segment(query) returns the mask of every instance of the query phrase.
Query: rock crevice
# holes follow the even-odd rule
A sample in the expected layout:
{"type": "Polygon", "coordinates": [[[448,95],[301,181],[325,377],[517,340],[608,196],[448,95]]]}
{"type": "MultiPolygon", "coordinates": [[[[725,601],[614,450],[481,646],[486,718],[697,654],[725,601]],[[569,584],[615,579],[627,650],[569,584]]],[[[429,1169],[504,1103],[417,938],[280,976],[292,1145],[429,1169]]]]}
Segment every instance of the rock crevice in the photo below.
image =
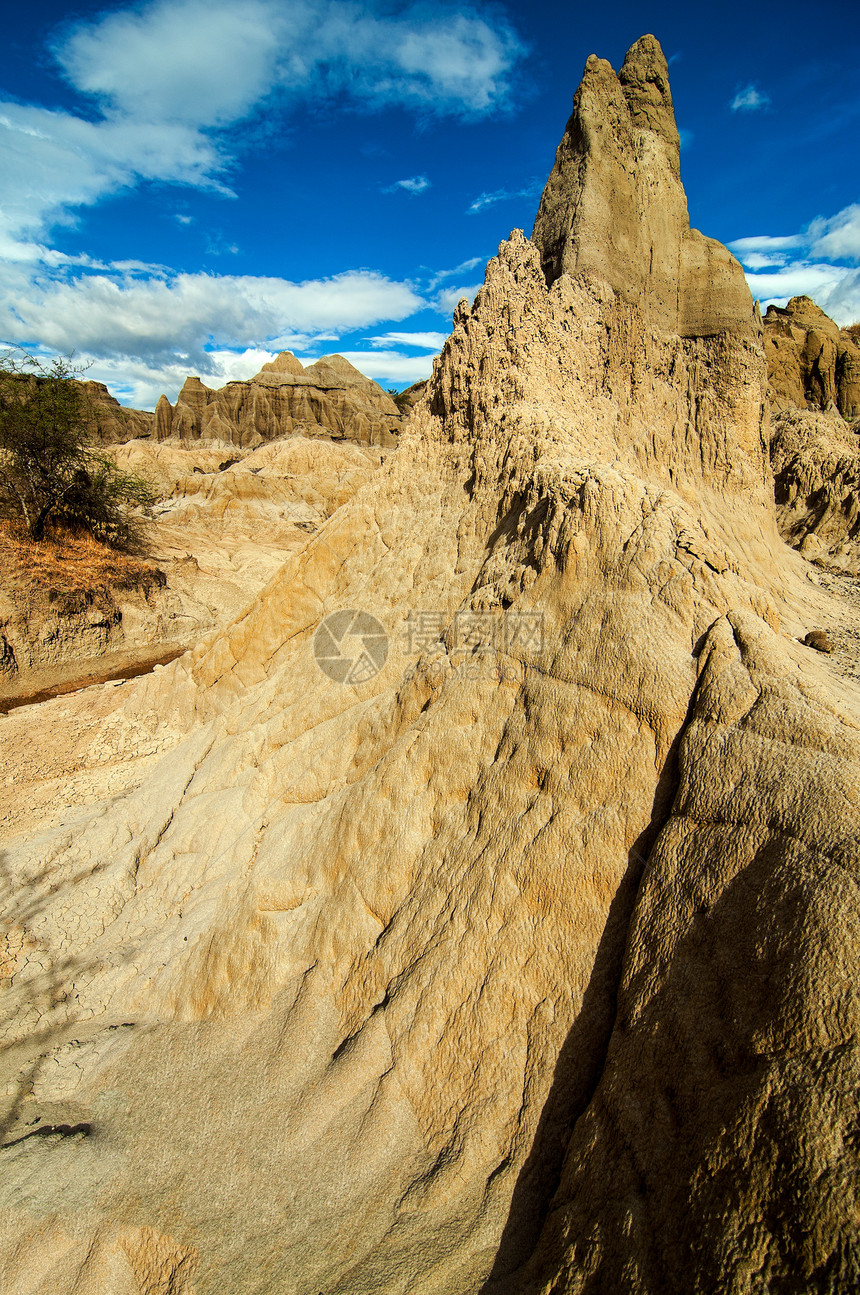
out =
{"type": "MultiPolygon", "coordinates": [[[[530,240],[517,231],[501,246],[471,307],[465,304],[396,449],[296,552],[239,617],[159,674],[126,686],[121,697],[47,703],[50,734],[23,796],[4,800],[7,1041],[0,1065],[19,1120],[72,1097],[99,1137],[22,1142],[0,1187],[0,1280],[23,1287],[25,1250],[48,1256],[40,1294],[72,1295],[87,1254],[119,1262],[120,1237],[148,1237],[172,1274],[181,1255],[194,1255],[194,1295],[252,1295],[277,1287],[313,1295],[476,1295],[491,1277],[513,1292],[748,1295],[751,1281],[801,1291],[854,1289],[858,1268],[850,1149],[856,1145],[857,995],[844,970],[854,956],[860,775],[860,693],[835,660],[799,642],[812,626],[826,630],[837,608],[778,535],[769,473],[762,331],[731,257],[688,229],[664,59],[653,37],[632,48],[620,75],[591,59],[530,240]],[[338,682],[313,653],[326,616],[362,610],[382,625],[388,651],[379,667],[338,682]]],[[[2,722],[7,761],[32,760],[33,736],[16,714],[2,722]]],[[[349,666],[369,650],[358,631],[343,652],[349,666]]]]}

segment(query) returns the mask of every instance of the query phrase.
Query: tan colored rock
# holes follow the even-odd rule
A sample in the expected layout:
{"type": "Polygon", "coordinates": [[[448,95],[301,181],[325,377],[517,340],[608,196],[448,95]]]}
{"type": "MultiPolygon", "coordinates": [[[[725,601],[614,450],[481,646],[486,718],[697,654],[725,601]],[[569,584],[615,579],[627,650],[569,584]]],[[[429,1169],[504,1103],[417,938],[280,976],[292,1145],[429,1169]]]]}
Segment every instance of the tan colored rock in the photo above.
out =
{"type": "Polygon", "coordinates": [[[850,330],[841,330],[808,297],[796,297],[785,310],[770,306],[763,321],[770,404],[774,411],[771,430],[771,456],[779,527],[786,541],[819,566],[860,575],[860,445],[857,428],[848,421],[860,417],[860,348],[850,330]]]}
{"type": "MultiPolygon", "coordinates": [[[[704,332],[686,337],[657,276],[637,304],[624,281],[623,248],[546,277],[538,247],[515,232],[492,261],[472,309],[462,309],[401,444],[227,629],[149,678],[11,715],[0,724],[5,760],[19,780],[0,794],[5,834],[4,1176],[0,1177],[0,1276],[7,1287],[39,1295],[122,1290],[191,1294],[472,1295],[484,1292],[749,1292],[761,1278],[773,1289],[851,1291],[858,1255],[852,1185],[858,1073],[855,959],[860,787],[860,692],[838,656],[810,652],[795,639],[841,612],[778,535],[767,458],[763,348],[756,319],[737,313],[730,263],[714,255],[704,332]],[[337,684],[313,650],[328,613],[373,614],[389,640],[382,668],[337,684]]],[[[653,40],[628,57],[620,131],[592,135],[589,165],[601,175],[600,146],[635,172],[668,157],[669,99],[650,75],[665,66],[653,40]]],[[[664,190],[639,178],[643,229],[658,229],[664,190]]],[[[343,656],[359,664],[366,641],[343,634],[343,656]]],[[[565,206],[555,169],[547,209],[565,206]]]]}
{"type": "Polygon", "coordinates": [[[309,536],[377,469],[381,453],[347,443],[336,444],[297,436],[250,451],[228,450],[222,443],[162,444],[153,439],[132,441],[111,450],[120,468],[148,477],[161,495],[147,529],[149,560],[110,580],[94,574],[90,584],[72,590],[21,579],[10,565],[0,581],[0,705],[52,688],[132,670],[189,647],[214,628],[226,624],[267,584],[289,555],[305,546],[309,536]]]}
{"type": "Polygon", "coordinates": [[[811,685],[791,652],[754,619],[734,613],[712,626],[701,654],[698,689],[680,743],[678,792],[642,876],[628,935],[614,1026],[594,1090],[569,1140],[555,1200],[528,1276],[521,1274],[513,1288],[491,1284],[489,1290],[581,1292],[773,1289],[784,1276],[795,1291],[815,1291],[825,1268],[831,1290],[850,1291],[856,1262],[851,1131],[856,1117],[846,1096],[856,1081],[858,1059],[853,1035],[860,1006],[855,984],[843,974],[859,955],[856,924],[846,917],[857,896],[858,728],[811,685]]]}
{"type": "Polygon", "coordinates": [[[364,445],[391,447],[396,443],[403,418],[388,394],[339,355],[324,357],[306,368],[290,353],[285,351],[248,382],[232,382],[217,391],[207,388],[197,377],[187,379],[174,407],[162,396],[156,409],[155,434],[158,439],[208,440],[215,439],[247,448],[296,432],[306,436],[321,435],[337,439],[348,439],[364,445]]]}
{"type": "Polygon", "coordinates": [[[770,454],[775,486],[776,513],[781,532],[787,543],[800,550],[807,559],[821,566],[860,575],[860,440],[857,429],[849,426],[834,409],[827,414],[797,409],[787,409],[774,415],[772,421],[770,454]]]}
{"type": "Polygon", "coordinates": [[[860,346],[849,330],[839,328],[809,297],[793,297],[785,309],[770,305],[763,320],[771,400],[776,410],[795,408],[825,411],[834,406],[845,419],[860,419],[860,346]]]}
{"type": "Polygon", "coordinates": [[[104,384],[93,381],[80,382],[87,401],[89,427],[94,438],[101,443],[123,443],[132,439],[150,436],[153,430],[153,415],[147,412],[121,406],[104,384]]]}
{"type": "Polygon", "coordinates": [[[611,285],[624,301],[647,308],[656,327],[686,337],[709,336],[736,329],[747,332],[754,310],[741,266],[723,246],[690,229],[686,199],[680,178],[679,137],[675,123],[666,60],[654,36],[644,36],[630,50],[618,75],[605,60],[591,56],[539,207],[532,236],[541,251],[542,262],[549,285],[562,274],[592,274],[611,285]]]}
{"type": "Polygon", "coordinates": [[[826,631],[818,630],[814,630],[807,633],[803,641],[805,645],[814,648],[815,650],[830,654],[833,650],[833,646],[829,637],[826,631]]]}
{"type": "Polygon", "coordinates": [[[424,394],[428,385],[427,380],[416,382],[399,394],[400,408],[405,406],[410,409],[415,407],[424,394]]]}

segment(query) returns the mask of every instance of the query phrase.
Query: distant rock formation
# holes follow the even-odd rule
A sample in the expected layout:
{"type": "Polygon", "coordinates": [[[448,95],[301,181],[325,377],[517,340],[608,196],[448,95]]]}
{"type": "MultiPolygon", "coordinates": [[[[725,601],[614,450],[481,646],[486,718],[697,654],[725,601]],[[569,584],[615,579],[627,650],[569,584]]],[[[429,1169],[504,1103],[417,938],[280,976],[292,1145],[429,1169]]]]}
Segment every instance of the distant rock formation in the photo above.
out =
{"type": "Polygon", "coordinates": [[[347,439],[366,446],[390,447],[396,444],[403,419],[398,409],[386,392],[339,355],[326,356],[305,368],[291,352],[282,352],[253,378],[244,382],[234,381],[215,391],[205,386],[198,377],[188,377],[173,407],[164,395],[159,399],[154,416],[154,434],[157,440],[180,438],[184,440],[215,439],[250,448],[297,431],[306,436],[324,435],[334,439],[347,439]]]}
{"type": "Polygon", "coordinates": [[[423,396],[428,384],[426,380],[421,380],[413,384],[400,393],[399,400],[399,407],[408,410],[414,407],[423,396]]]}
{"type": "Polygon", "coordinates": [[[777,533],[769,458],[763,327],[729,253],[685,228],[665,59],[649,36],[634,45],[620,76],[591,59],[531,242],[516,230],[491,260],[473,305],[463,305],[397,450],[328,518],[234,622],[155,676],[3,721],[3,872],[0,1283],[12,1292],[211,1295],[735,1295],[855,1291],[860,1262],[855,1193],[860,1072],[860,705],[845,601],[827,595],[777,533]]]}
{"type": "Polygon", "coordinates": [[[86,397],[89,429],[96,441],[107,444],[121,444],[133,439],[148,437],[152,432],[153,415],[148,412],[122,406],[104,384],[94,381],[81,381],[80,385],[86,397]]]}
{"type": "Polygon", "coordinates": [[[846,420],[860,419],[860,345],[849,330],[839,328],[808,296],[791,298],[786,308],[770,305],[764,318],[764,335],[771,403],[777,410],[792,408],[820,410],[836,409],[846,420]]]}

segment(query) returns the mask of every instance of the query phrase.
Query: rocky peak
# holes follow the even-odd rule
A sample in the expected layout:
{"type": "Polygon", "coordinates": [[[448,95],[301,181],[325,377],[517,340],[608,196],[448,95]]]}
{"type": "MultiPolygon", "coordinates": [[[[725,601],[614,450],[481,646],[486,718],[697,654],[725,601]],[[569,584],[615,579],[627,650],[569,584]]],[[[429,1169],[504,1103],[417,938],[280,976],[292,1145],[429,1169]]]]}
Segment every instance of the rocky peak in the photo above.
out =
{"type": "Polygon", "coordinates": [[[618,76],[633,124],[639,129],[652,131],[662,137],[668,147],[668,155],[679,159],[680,143],[676,125],[668,73],[668,65],[659,42],[651,35],[644,35],[630,48],[618,76]]]}
{"type": "Polygon", "coordinates": [[[253,381],[259,381],[264,375],[273,374],[290,374],[298,376],[302,375],[304,371],[302,364],[292,352],[284,351],[278,354],[275,359],[263,365],[262,369],[253,381]]]}
{"type": "Polygon", "coordinates": [[[395,444],[402,417],[388,394],[340,355],[326,356],[306,367],[289,351],[280,353],[248,381],[234,381],[217,390],[208,389],[195,375],[187,379],[174,407],[162,396],[155,411],[155,439],[220,440],[248,447],[297,432],[390,447],[395,444]]]}
{"type": "Polygon", "coordinates": [[[346,386],[374,387],[378,385],[363,374],[340,354],[323,357],[307,367],[304,374],[322,388],[340,388],[346,386]]]}
{"type": "Polygon", "coordinates": [[[685,337],[707,336],[726,331],[749,331],[755,327],[753,306],[741,266],[722,245],[690,229],[686,199],[680,177],[679,146],[666,62],[657,39],[646,35],[632,46],[618,75],[605,60],[590,56],[542,198],[531,237],[540,249],[544,273],[550,285],[562,275],[588,273],[610,285],[619,295],[646,308],[655,326],[685,337]]]}
{"type": "Polygon", "coordinates": [[[123,443],[135,438],[150,436],[152,427],[152,415],[146,412],[121,406],[104,384],[91,380],[79,383],[85,396],[88,413],[89,430],[96,440],[103,443],[123,443]]]}

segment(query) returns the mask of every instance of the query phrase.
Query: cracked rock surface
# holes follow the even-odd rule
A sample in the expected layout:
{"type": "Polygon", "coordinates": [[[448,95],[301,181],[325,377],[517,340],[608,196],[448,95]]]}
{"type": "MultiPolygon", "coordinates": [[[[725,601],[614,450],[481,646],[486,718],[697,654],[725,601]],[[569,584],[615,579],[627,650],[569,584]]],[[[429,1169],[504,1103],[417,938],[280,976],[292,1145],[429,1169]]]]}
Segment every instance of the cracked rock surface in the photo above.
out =
{"type": "MultiPolygon", "coordinates": [[[[600,113],[625,107],[624,163],[655,178],[639,188],[656,267],[631,296],[619,247],[547,270],[546,246],[515,231],[492,260],[473,306],[459,306],[452,333],[396,449],[293,555],[241,616],[165,669],[130,683],[12,713],[0,726],[9,765],[36,747],[23,783],[0,799],[4,917],[0,1273],[3,1289],[27,1295],[455,1295],[856,1290],[858,810],[860,806],[860,687],[839,652],[823,656],[799,642],[811,628],[829,631],[849,613],[840,585],[816,581],[778,533],[769,467],[762,326],[719,249],[683,325],[665,294],[687,245],[665,60],[650,37],[632,48],[621,76],[589,62],[577,120],[548,186],[559,226],[573,230],[603,182],[600,113]],[[388,644],[382,668],[338,683],[313,654],[322,620],[358,608],[379,620],[388,644]],[[564,217],[562,192],[574,148],[586,153],[564,217]]],[[[345,659],[360,663],[363,644],[343,638],[345,659]]]]}

